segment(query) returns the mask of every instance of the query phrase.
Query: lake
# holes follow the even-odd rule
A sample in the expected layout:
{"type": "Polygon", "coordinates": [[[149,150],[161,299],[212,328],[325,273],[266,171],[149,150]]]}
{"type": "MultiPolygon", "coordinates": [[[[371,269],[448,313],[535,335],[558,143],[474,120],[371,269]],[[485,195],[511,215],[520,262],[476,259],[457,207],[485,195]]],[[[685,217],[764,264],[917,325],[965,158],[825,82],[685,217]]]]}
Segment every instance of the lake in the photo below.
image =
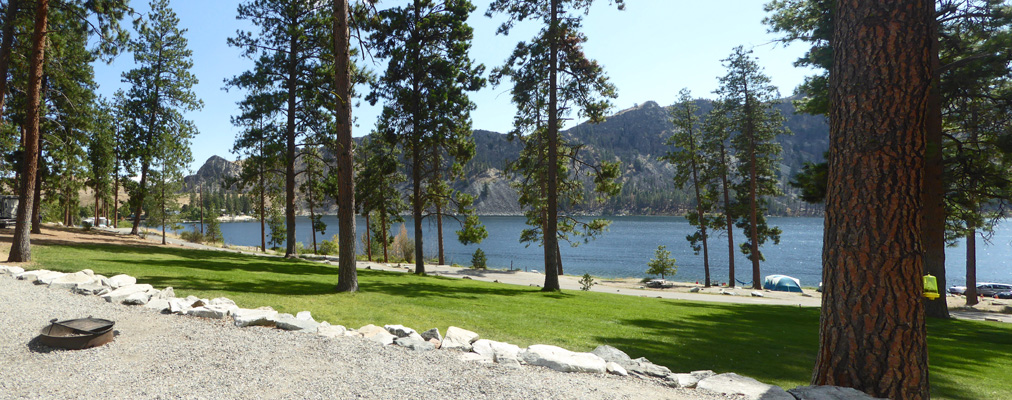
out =
{"type": "MultiPolygon", "coordinates": [[[[565,273],[572,275],[589,274],[602,277],[645,277],[646,265],[653,256],[658,245],[666,245],[677,261],[678,271],[674,279],[684,281],[703,281],[703,257],[693,253],[685,238],[693,229],[683,217],[649,216],[613,217],[610,229],[594,241],[573,248],[563,242],[561,250],[565,273]]],[[[799,278],[804,286],[817,286],[821,279],[821,256],[823,232],[823,218],[780,217],[770,218],[769,223],[783,229],[780,245],[768,243],[761,249],[767,260],[761,263],[761,275],[782,274],[799,278]]],[[[482,216],[490,236],[480,245],[463,246],[455,239],[456,222],[444,221],[445,262],[469,265],[474,250],[479,247],[487,254],[489,267],[543,270],[543,253],[539,246],[526,247],[517,241],[526,219],[515,216],[482,216]]],[[[978,239],[977,249],[978,281],[1012,282],[1012,225],[1007,221],[1000,225],[989,245],[978,239]]],[[[259,222],[221,223],[222,234],[229,245],[260,246],[259,222]]],[[[710,239],[711,280],[715,283],[726,282],[728,275],[728,257],[726,235],[710,239]]],[[[961,241],[946,250],[947,277],[949,286],[965,283],[965,249],[961,241]]],[[[751,281],[751,265],[740,251],[735,251],[736,279],[747,282],[751,281]]],[[[436,253],[435,224],[424,223],[424,253],[434,258],[436,253]]],[[[312,248],[308,217],[298,217],[297,222],[297,240],[312,248]]],[[[328,228],[324,235],[317,235],[317,240],[330,239],[337,231],[338,222],[336,216],[327,216],[323,218],[328,228]]],[[[360,237],[364,232],[364,218],[357,218],[357,227],[360,237]]],[[[735,247],[744,240],[741,231],[736,230],[735,247]]],[[[412,232],[411,218],[406,218],[408,232],[412,232]]],[[[398,224],[390,228],[393,235],[400,229],[398,224]]]]}

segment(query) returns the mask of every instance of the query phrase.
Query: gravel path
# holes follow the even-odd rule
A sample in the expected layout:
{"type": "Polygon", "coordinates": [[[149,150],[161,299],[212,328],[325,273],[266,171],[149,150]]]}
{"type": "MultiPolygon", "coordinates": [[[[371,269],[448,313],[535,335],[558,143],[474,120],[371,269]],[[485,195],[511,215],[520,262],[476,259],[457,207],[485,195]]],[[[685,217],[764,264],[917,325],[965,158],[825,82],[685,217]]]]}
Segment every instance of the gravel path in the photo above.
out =
{"type": "Polygon", "coordinates": [[[414,352],[397,346],[383,346],[357,337],[332,339],[266,328],[237,328],[226,322],[174,315],[161,315],[147,308],[107,303],[99,297],[78,295],[0,275],[0,398],[64,398],[213,399],[230,398],[499,399],[722,399],[726,397],[690,390],[668,388],[656,382],[607,375],[567,374],[536,367],[512,369],[495,364],[481,364],[459,360],[461,353],[449,351],[414,352]],[[117,338],[103,347],[75,351],[55,350],[36,343],[37,332],[53,318],[68,319],[90,316],[116,321],[117,338]]]}

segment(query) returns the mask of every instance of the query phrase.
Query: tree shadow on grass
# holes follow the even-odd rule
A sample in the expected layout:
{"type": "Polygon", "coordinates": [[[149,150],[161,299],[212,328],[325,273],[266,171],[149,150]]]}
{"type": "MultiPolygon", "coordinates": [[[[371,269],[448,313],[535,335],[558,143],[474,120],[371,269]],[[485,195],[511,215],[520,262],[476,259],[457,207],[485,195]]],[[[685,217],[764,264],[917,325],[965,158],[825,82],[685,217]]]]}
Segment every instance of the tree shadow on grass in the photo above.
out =
{"type": "MultiPolygon", "coordinates": [[[[509,297],[537,293],[543,293],[533,288],[529,289],[521,286],[507,286],[481,282],[463,282],[458,279],[435,276],[418,277],[395,273],[387,273],[392,275],[386,276],[381,280],[371,280],[362,283],[361,290],[365,292],[372,292],[407,298],[437,297],[461,299],[477,299],[489,296],[496,296],[509,297]]],[[[573,295],[561,293],[549,293],[544,295],[556,298],[566,298],[573,295]]]]}

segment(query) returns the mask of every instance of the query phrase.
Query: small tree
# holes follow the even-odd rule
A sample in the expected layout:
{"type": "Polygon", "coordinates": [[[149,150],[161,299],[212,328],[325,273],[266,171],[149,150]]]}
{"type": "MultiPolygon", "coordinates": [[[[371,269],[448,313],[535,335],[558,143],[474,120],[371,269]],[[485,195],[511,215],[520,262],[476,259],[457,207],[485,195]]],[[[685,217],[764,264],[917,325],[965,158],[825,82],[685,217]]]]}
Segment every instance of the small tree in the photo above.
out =
{"type": "Polygon", "coordinates": [[[582,277],[579,282],[581,285],[581,291],[589,291],[593,285],[597,284],[596,283],[592,276],[588,273],[585,273],[582,277]]]}
{"type": "Polygon", "coordinates": [[[220,229],[220,225],[218,219],[218,210],[211,210],[208,220],[206,232],[205,240],[210,243],[215,243],[221,241],[223,244],[223,237],[220,229]]]}
{"type": "Polygon", "coordinates": [[[670,257],[671,252],[667,250],[665,245],[659,245],[655,253],[655,258],[648,263],[648,267],[647,274],[652,275],[660,275],[663,280],[666,275],[675,275],[677,272],[676,260],[670,257]]]}
{"type": "Polygon", "coordinates": [[[481,248],[477,248],[472,257],[471,263],[473,268],[478,269],[486,269],[487,265],[487,258],[485,254],[481,248]]]}

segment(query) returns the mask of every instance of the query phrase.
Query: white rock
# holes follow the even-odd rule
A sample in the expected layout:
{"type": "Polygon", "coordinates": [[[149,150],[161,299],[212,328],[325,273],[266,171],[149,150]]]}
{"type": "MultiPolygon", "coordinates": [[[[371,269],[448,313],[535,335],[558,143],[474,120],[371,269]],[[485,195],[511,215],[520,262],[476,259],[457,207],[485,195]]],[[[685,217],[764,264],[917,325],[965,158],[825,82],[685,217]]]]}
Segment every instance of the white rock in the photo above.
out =
{"type": "Polygon", "coordinates": [[[164,299],[151,299],[146,305],[145,303],[145,308],[153,309],[160,312],[164,312],[165,310],[169,309],[169,301],[164,299]]]}
{"type": "Polygon", "coordinates": [[[220,298],[216,298],[211,300],[207,303],[207,305],[218,306],[235,306],[236,304],[235,302],[227,298],[221,297],[220,298]]]}
{"type": "Polygon", "coordinates": [[[684,388],[695,388],[699,381],[700,380],[691,374],[681,373],[677,374],[673,374],[675,379],[678,383],[678,386],[684,388]]]}
{"type": "Polygon", "coordinates": [[[32,270],[24,271],[20,273],[15,275],[16,278],[20,280],[26,280],[33,283],[37,281],[39,276],[45,274],[54,272],[47,270],[42,269],[38,270],[32,270]]]}
{"type": "Polygon", "coordinates": [[[606,362],[606,368],[607,372],[615,375],[624,376],[628,376],[628,372],[619,364],[615,362],[606,362]]]}
{"type": "Polygon", "coordinates": [[[24,272],[24,269],[20,267],[14,266],[0,266],[0,273],[2,273],[8,275],[16,275],[20,274],[24,272]]]}
{"type": "Polygon", "coordinates": [[[481,363],[485,364],[494,362],[493,361],[492,357],[475,353],[464,353],[459,358],[460,360],[465,361],[481,363]]]}
{"type": "Polygon", "coordinates": [[[114,290],[122,287],[136,284],[137,280],[133,277],[125,274],[120,274],[107,279],[104,283],[106,286],[110,286],[114,290]]]}
{"type": "Polygon", "coordinates": [[[168,300],[169,302],[169,309],[170,313],[177,314],[181,314],[190,308],[188,303],[185,299],[173,298],[168,300]]]}
{"type": "Polygon", "coordinates": [[[609,362],[623,363],[631,361],[631,358],[624,352],[614,347],[607,345],[600,345],[591,352],[609,362]]]}
{"type": "Polygon", "coordinates": [[[89,276],[94,277],[95,274],[94,274],[93,270],[89,269],[85,269],[78,272],[85,274],[89,276]]]}
{"type": "Polygon", "coordinates": [[[50,283],[50,287],[52,288],[68,290],[74,290],[78,285],[93,283],[94,278],[82,272],[64,275],[55,279],[50,283]]]}
{"type": "Polygon", "coordinates": [[[220,310],[212,309],[205,307],[195,307],[197,308],[192,308],[186,311],[185,314],[191,316],[214,319],[222,319],[225,317],[225,313],[220,310]]]}
{"type": "Polygon", "coordinates": [[[121,302],[134,293],[142,293],[154,288],[148,284],[134,284],[121,287],[101,296],[104,299],[109,302],[117,303],[121,302]]]}
{"type": "Polygon", "coordinates": [[[370,324],[357,329],[366,339],[371,340],[384,345],[388,345],[393,344],[396,337],[388,332],[386,329],[370,324]]]}
{"type": "Polygon", "coordinates": [[[752,291],[751,294],[752,297],[764,297],[764,293],[757,291],[752,291]]]}
{"type": "Polygon", "coordinates": [[[284,313],[286,314],[279,314],[271,319],[277,328],[290,331],[297,331],[307,333],[315,333],[317,330],[320,324],[314,321],[298,319],[290,314],[284,313]]]}
{"type": "Polygon", "coordinates": [[[484,339],[481,339],[474,342],[472,346],[472,351],[479,354],[491,357],[495,359],[506,359],[508,358],[519,359],[519,355],[522,350],[517,346],[512,344],[501,342],[492,341],[484,339]]]}
{"type": "Polygon", "coordinates": [[[85,284],[78,284],[73,290],[74,293],[85,295],[98,295],[100,296],[109,293],[109,288],[96,281],[85,284]]]}
{"type": "Polygon", "coordinates": [[[331,325],[324,320],[318,328],[317,333],[318,335],[329,338],[333,338],[340,337],[344,336],[347,330],[344,326],[338,325],[331,325]]]}
{"type": "Polygon", "coordinates": [[[696,293],[700,292],[700,288],[698,287],[694,287],[688,290],[690,291],[688,292],[692,293],[696,293]]]}
{"type": "Polygon", "coordinates": [[[400,338],[408,337],[412,334],[418,334],[414,329],[406,327],[402,325],[385,325],[384,328],[390,333],[400,338]]]}
{"type": "Polygon", "coordinates": [[[240,309],[233,311],[232,316],[236,326],[240,327],[255,326],[274,326],[272,319],[279,314],[273,310],[261,310],[257,309],[253,310],[240,308],[240,309]]]}
{"type": "Polygon", "coordinates": [[[125,299],[121,302],[124,304],[129,305],[146,305],[151,297],[149,293],[145,292],[137,292],[131,294],[125,299]]]}
{"type": "Polygon", "coordinates": [[[223,312],[226,316],[230,316],[241,308],[235,305],[218,304],[220,305],[208,305],[204,307],[206,308],[223,312]]]}
{"type": "Polygon", "coordinates": [[[50,285],[54,281],[57,279],[67,275],[66,273],[58,272],[51,271],[51,272],[39,275],[34,282],[36,284],[50,285]]]}
{"type": "Polygon", "coordinates": [[[159,299],[162,299],[167,300],[175,297],[174,289],[171,287],[166,287],[166,288],[158,293],[155,297],[159,299]]]}
{"type": "Polygon", "coordinates": [[[313,317],[312,316],[310,311],[302,311],[297,313],[295,317],[300,320],[307,321],[315,321],[313,317]]]}
{"type": "Polygon", "coordinates": [[[698,382],[696,388],[737,396],[743,396],[742,399],[753,400],[796,400],[795,397],[789,394],[780,387],[762,383],[752,378],[742,376],[732,373],[725,373],[703,379],[698,382]]]}
{"type": "Polygon", "coordinates": [[[787,391],[791,394],[798,400],[875,400],[877,399],[861,391],[851,388],[831,386],[801,386],[787,391]]]}
{"type": "Polygon", "coordinates": [[[441,342],[440,349],[459,349],[468,352],[473,348],[471,344],[479,339],[479,335],[477,333],[460,328],[452,326],[448,328],[445,336],[441,342]]]}
{"type": "Polygon", "coordinates": [[[597,355],[590,353],[576,353],[556,346],[546,345],[533,345],[521,353],[521,357],[527,364],[547,367],[551,369],[563,372],[572,372],[603,373],[607,371],[606,361],[597,355]]]}

